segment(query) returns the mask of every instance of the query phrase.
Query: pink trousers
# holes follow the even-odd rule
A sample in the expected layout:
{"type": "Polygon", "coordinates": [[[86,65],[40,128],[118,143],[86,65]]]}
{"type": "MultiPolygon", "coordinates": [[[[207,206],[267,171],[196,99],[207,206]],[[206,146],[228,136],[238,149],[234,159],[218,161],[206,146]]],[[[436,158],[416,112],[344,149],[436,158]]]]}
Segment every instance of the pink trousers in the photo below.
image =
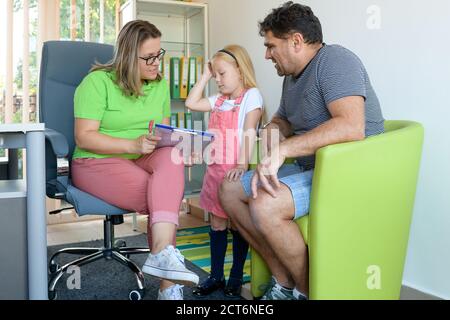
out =
{"type": "MultiPolygon", "coordinates": [[[[72,180],[76,187],[101,199],[113,205],[130,211],[149,215],[148,224],[148,242],[151,249],[151,227],[156,223],[166,222],[178,225],[179,212],[184,192],[184,164],[174,164],[171,158],[173,147],[159,148],[151,154],[143,156],[136,160],[129,160],[121,158],[114,158],[98,159],[90,158],[74,159],[71,166],[72,180]]],[[[173,242],[175,246],[175,233],[173,242]]]]}

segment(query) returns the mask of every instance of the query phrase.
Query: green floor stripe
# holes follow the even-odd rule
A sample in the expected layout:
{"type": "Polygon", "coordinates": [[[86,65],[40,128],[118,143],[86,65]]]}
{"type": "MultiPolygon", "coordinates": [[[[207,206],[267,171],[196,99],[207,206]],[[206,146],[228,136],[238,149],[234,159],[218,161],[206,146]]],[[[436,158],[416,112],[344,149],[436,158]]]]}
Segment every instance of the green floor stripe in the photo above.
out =
{"type": "MultiPolygon", "coordinates": [[[[177,247],[185,257],[187,259],[205,271],[209,273],[211,268],[210,253],[210,244],[209,233],[210,229],[209,225],[204,227],[191,228],[179,230],[177,233],[177,247]]],[[[224,268],[225,277],[228,278],[232,263],[232,235],[228,234],[228,245],[225,259],[224,268]]],[[[250,254],[248,254],[244,269],[244,282],[250,282],[250,254]]]]}

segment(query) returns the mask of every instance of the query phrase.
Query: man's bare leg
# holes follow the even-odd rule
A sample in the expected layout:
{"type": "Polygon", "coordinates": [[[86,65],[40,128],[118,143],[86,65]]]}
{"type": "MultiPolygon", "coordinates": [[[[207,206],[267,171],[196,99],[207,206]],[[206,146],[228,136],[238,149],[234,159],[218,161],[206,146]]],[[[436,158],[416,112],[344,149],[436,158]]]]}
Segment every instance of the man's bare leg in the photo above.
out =
{"type": "Polygon", "coordinates": [[[250,212],[248,203],[248,199],[241,185],[240,181],[234,182],[230,182],[225,180],[222,185],[219,193],[222,205],[224,209],[230,217],[240,233],[246,240],[262,257],[267,264],[273,275],[281,285],[288,287],[293,287],[294,283],[293,279],[289,273],[287,268],[283,265],[280,262],[269,244],[255,226],[250,216],[250,212]]]}
{"type": "Polygon", "coordinates": [[[295,283],[296,288],[303,293],[308,295],[308,253],[306,245],[302,235],[296,223],[292,220],[294,216],[294,204],[291,192],[286,185],[282,184],[280,188],[277,192],[277,197],[274,198],[262,189],[258,189],[258,198],[249,200],[250,214],[253,224],[270,246],[280,262],[287,268],[295,283]]]}

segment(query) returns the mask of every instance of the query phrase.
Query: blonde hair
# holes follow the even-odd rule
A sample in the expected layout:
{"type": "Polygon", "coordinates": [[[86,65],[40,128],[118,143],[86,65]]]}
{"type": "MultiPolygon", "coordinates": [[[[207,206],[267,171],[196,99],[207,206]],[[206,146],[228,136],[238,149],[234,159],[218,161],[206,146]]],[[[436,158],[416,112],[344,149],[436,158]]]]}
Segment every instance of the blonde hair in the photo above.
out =
{"type": "Polygon", "coordinates": [[[212,60],[219,58],[234,65],[239,70],[242,77],[244,88],[247,89],[257,87],[256,78],[254,69],[253,64],[249,55],[245,48],[238,45],[227,45],[223,50],[216,53],[212,58],[212,60]],[[228,54],[228,52],[233,55],[228,54]]]}
{"type": "MultiPolygon", "coordinates": [[[[139,49],[143,42],[149,39],[154,39],[161,38],[162,34],[158,28],[147,21],[139,20],[135,20],[127,23],[121,30],[118,36],[114,52],[114,56],[112,60],[105,64],[96,63],[90,71],[104,70],[109,72],[114,71],[116,77],[115,82],[121,89],[126,96],[134,96],[136,97],[144,95],[141,90],[142,84],[138,58],[139,58],[139,49]]],[[[159,73],[155,81],[160,81],[162,78],[159,73]]]]}
{"type": "MultiPolygon", "coordinates": [[[[228,45],[223,48],[223,50],[219,51],[213,56],[211,60],[219,58],[234,65],[239,70],[242,77],[243,85],[245,89],[249,89],[257,87],[256,77],[254,67],[250,57],[246,49],[241,46],[237,45],[228,45]]],[[[261,117],[260,121],[265,121],[267,117],[265,110],[265,108],[263,108],[261,117]]]]}

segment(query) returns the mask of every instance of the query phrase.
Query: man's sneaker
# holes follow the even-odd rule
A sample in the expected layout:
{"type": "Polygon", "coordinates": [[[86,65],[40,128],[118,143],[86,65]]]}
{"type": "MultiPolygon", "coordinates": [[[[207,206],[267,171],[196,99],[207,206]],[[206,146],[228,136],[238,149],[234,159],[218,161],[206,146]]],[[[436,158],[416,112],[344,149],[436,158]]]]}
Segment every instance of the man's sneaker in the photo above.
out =
{"type": "Polygon", "coordinates": [[[158,290],[158,299],[156,300],[183,300],[183,286],[181,285],[175,284],[163,290],[158,290]]]}
{"type": "Polygon", "coordinates": [[[296,300],[308,300],[307,296],[295,288],[293,290],[293,295],[296,300]]]}
{"type": "Polygon", "coordinates": [[[287,289],[282,286],[278,284],[274,277],[272,277],[269,287],[261,299],[262,300],[296,300],[293,295],[293,290],[291,289],[287,289]]]}
{"type": "Polygon", "coordinates": [[[199,281],[199,276],[189,270],[185,267],[184,258],[178,249],[175,249],[172,245],[168,245],[167,247],[157,254],[154,255],[150,253],[142,269],[142,271],[150,275],[171,281],[175,283],[191,286],[197,285],[199,281]]]}

